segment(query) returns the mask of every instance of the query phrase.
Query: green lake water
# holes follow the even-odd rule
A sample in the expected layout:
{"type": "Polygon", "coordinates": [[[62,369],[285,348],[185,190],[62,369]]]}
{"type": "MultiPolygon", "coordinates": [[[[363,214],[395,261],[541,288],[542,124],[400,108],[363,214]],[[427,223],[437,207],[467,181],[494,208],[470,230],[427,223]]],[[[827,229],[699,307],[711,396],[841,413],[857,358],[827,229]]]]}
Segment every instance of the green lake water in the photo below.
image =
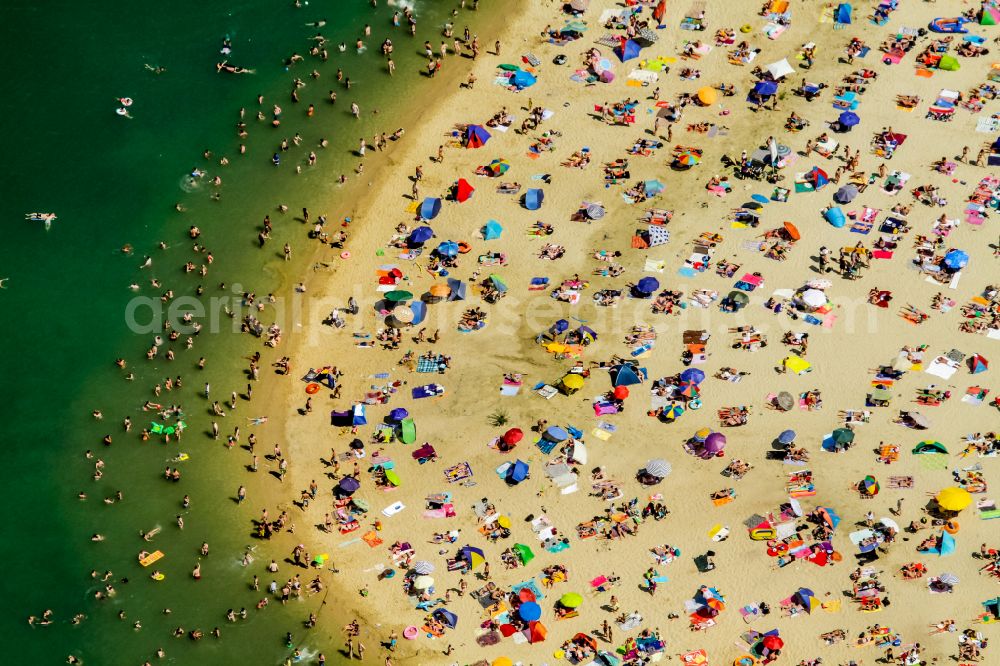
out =
{"type": "MultiPolygon", "coordinates": [[[[418,34],[414,39],[390,23],[394,6],[357,0],[305,4],[263,0],[231,2],[30,3],[14,0],[1,9],[6,91],[1,100],[6,163],[0,193],[0,263],[3,353],[0,357],[0,443],[5,447],[5,474],[0,490],[6,530],[0,542],[1,580],[0,654],[5,663],[62,663],[71,652],[88,664],[143,664],[162,645],[167,663],[278,664],[286,657],[285,630],[310,654],[323,649],[331,664],[341,660],[328,633],[309,634],[301,623],[316,604],[254,612],[259,597],[245,583],[263,567],[245,569],[240,562],[255,508],[238,509],[230,499],[243,476],[236,455],[204,436],[210,419],[199,393],[206,380],[220,399],[246,386],[235,370],[256,345],[247,335],[202,335],[190,352],[177,345],[177,361],[144,360],[153,335],[130,333],[123,316],[135,281],[149,297],[168,289],[190,296],[201,282],[212,295],[218,283],[243,279],[245,288],[261,294],[288,286],[293,274],[278,254],[287,240],[304,256],[306,234],[292,214],[307,206],[318,215],[342,201],[335,178],[355,166],[357,139],[416,121],[420,99],[441,84],[419,75],[423,39],[439,45],[442,24],[457,2],[417,2],[418,34]],[[161,404],[183,403],[189,428],[182,445],[140,441],[137,432],[152,419],[140,409],[158,380],[183,375],[185,388],[159,397],[161,404]],[[205,279],[179,269],[192,255],[186,229],[196,223],[217,260],[205,279]],[[153,583],[134,557],[143,546],[169,553],[157,566],[167,580],[153,583]],[[256,121],[257,93],[284,108],[280,130],[256,121]],[[256,69],[255,75],[216,74],[223,38],[233,42],[229,63],[256,69]],[[180,449],[191,453],[178,485],[163,480],[161,473],[180,449]],[[222,641],[170,638],[176,627],[223,630],[222,641]],[[113,569],[117,596],[104,602],[93,598],[103,585],[88,573],[113,569]],[[379,46],[385,36],[394,40],[397,71],[390,87],[379,46]],[[309,39],[318,30],[330,40],[328,63],[308,57],[309,39]],[[257,227],[266,212],[275,220],[274,240],[262,251],[256,248],[257,227]],[[279,140],[301,132],[304,144],[283,154],[280,168],[270,165],[279,140]],[[190,577],[202,540],[212,543],[201,582],[190,577]],[[247,155],[237,155],[239,108],[246,107],[247,155]],[[108,462],[103,480],[94,483],[87,448],[108,462]],[[59,214],[51,229],[22,218],[32,210],[59,214]],[[223,615],[227,607],[248,607],[251,619],[230,626],[223,615]],[[29,628],[25,618],[53,609],[53,625],[29,628]],[[359,54],[353,46],[367,22],[373,26],[366,53],[359,54]],[[305,80],[299,105],[289,101],[292,75],[305,80]],[[125,356],[137,379],[129,383],[112,362],[125,356]],[[294,175],[309,150],[317,150],[319,165],[294,175]],[[218,173],[223,179],[220,202],[211,200],[209,179],[218,173]],[[156,526],[164,528],[150,547],[137,534],[156,526]],[[115,114],[120,97],[131,97],[130,119],[115,114]],[[192,189],[186,176],[195,166],[209,173],[192,189]],[[307,56],[289,72],[282,63],[293,51],[307,56]],[[338,66],[353,80],[351,91],[334,81],[338,66]],[[362,121],[348,115],[352,99],[362,105],[362,121]],[[107,506],[101,501],[121,489],[125,501],[107,506]],[[136,425],[131,434],[123,433],[121,419],[128,414],[136,425]],[[210,356],[209,367],[200,373],[194,365],[201,354],[210,356]],[[68,622],[76,612],[88,616],[79,626],[68,622]],[[285,217],[274,212],[280,202],[292,207],[285,217]],[[154,258],[151,268],[138,268],[145,254],[154,258]],[[184,493],[193,498],[190,510],[180,508],[184,493]],[[328,90],[337,89],[337,105],[327,103],[328,90]],[[187,524],[182,532],[174,523],[181,512],[187,524]],[[95,531],[107,536],[103,543],[89,541],[95,531]],[[149,287],[151,276],[164,282],[160,290],[149,287]],[[100,440],[110,432],[115,440],[109,449],[100,440]],[[322,136],[331,142],[325,151],[315,146],[322,136]],[[91,419],[92,409],[102,409],[104,421],[91,419]],[[131,257],[120,252],[126,242],[135,248],[131,257]],[[317,107],[313,118],[304,115],[309,102],[317,107]],[[144,65],[167,69],[157,76],[144,65]],[[325,18],[325,28],[305,25],[325,18]]],[[[484,3],[480,12],[460,12],[455,27],[485,25],[499,8],[484,3]]],[[[234,417],[242,423],[253,409],[243,406],[234,417]]],[[[258,557],[273,556],[260,544],[258,557]]]]}

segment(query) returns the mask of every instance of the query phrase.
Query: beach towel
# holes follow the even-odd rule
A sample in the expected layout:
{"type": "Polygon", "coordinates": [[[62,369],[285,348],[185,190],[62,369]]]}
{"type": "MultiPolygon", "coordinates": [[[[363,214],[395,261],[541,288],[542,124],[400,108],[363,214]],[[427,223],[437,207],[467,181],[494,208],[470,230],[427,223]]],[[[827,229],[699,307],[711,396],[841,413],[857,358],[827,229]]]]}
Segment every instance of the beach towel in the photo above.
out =
{"type": "Polygon", "coordinates": [[[382,544],[383,540],[379,538],[376,532],[373,530],[364,534],[361,538],[363,541],[371,547],[374,548],[382,544]]]}
{"type": "Polygon", "coordinates": [[[471,466],[468,462],[463,462],[447,468],[443,471],[449,484],[471,478],[473,476],[473,472],[471,466]]]}
{"type": "Polygon", "coordinates": [[[411,389],[411,394],[413,399],[419,399],[431,397],[436,397],[444,395],[445,391],[444,387],[438,384],[429,384],[411,389]]]}

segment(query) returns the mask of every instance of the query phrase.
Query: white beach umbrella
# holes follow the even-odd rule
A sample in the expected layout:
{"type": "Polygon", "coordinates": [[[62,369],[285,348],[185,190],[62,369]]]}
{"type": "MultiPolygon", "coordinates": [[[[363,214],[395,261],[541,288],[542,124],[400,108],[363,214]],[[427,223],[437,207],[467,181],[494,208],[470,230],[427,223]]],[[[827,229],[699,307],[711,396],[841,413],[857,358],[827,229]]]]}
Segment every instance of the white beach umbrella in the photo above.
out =
{"type": "Polygon", "coordinates": [[[420,560],[415,562],[413,566],[413,570],[418,574],[424,575],[432,573],[435,571],[435,566],[431,563],[424,560],[420,560]]]}

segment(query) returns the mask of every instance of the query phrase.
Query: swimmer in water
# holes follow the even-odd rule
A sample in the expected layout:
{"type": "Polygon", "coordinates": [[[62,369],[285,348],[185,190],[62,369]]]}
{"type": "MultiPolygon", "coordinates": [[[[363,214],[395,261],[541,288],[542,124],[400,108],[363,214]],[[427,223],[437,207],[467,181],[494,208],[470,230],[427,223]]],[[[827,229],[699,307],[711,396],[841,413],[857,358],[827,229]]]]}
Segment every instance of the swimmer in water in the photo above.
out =
{"type": "Polygon", "coordinates": [[[140,268],[145,268],[151,266],[152,262],[152,258],[148,256],[144,257],[144,261],[140,266],[140,268]]]}
{"type": "Polygon", "coordinates": [[[1,288],[5,289],[6,287],[5,283],[10,280],[9,276],[8,278],[0,278],[0,288],[1,288]]]}
{"type": "Polygon", "coordinates": [[[327,23],[328,22],[324,19],[321,20],[305,24],[308,26],[313,27],[324,27],[327,23]]]}
{"type": "Polygon", "coordinates": [[[153,66],[147,63],[144,65],[146,69],[158,75],[166,72],[166,68],[159,66],[153,66]]]}

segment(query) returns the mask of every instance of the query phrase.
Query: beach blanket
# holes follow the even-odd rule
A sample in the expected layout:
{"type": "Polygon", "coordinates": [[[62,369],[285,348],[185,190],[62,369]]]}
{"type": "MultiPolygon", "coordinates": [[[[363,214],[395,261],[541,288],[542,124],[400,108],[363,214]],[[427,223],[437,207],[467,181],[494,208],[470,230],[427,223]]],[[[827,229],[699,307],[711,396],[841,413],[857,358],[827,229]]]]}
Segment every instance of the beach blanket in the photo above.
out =
{"type": "Polygon", "coordinates": [[[421,357],[417,362],[417,367],[416,371],[419,373],[430,373],[437,372],[444,367],[441,361],[440,357],[433,359],[421,357]]]}
{"type": "Polygon", "coordinates": [[[442,385],[436,384],[429,384],[411,389],[411,394],[413,399],[419,399],[431,397],[436,397],[444,395],[445,389],[442,385]]]}

